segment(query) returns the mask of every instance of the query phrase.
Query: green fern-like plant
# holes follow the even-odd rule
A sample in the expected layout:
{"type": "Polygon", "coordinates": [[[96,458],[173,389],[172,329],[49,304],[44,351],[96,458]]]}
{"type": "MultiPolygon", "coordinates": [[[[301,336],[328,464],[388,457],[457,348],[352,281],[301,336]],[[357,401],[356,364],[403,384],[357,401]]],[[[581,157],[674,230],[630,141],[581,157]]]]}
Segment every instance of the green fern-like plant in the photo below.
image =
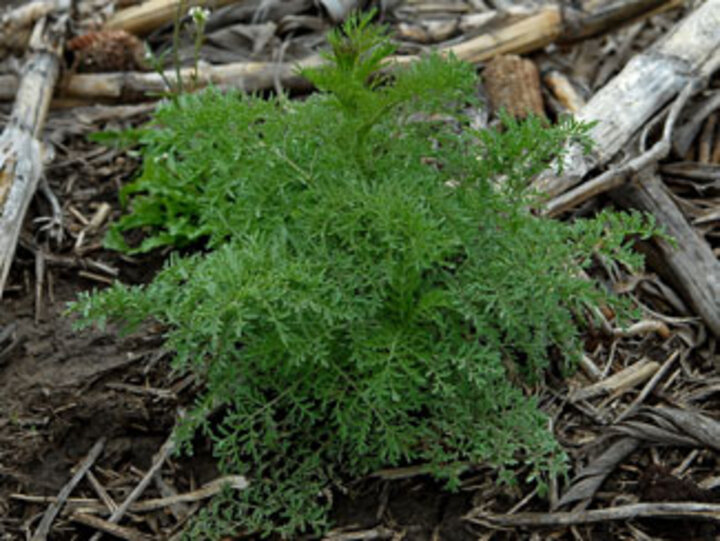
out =
{"type": "Polygon", "coordinates": [[[639,216],[609,214],[571,224],[539,218],[528,211],[534,201],[521,182],[547,166],[568,138],[583,138],[585,128],[568,121],[552,128],[538,121],[519,123],[506,120],[503,132],[471,130],[462,109],[472,103],[477,80],[472,67],[455,59],[432,55],[382,76],[383,61],[393,50],[367,17],[353,19],[332,36],[327,65],[303,72],[321,91],[302,102],[207,91],[161,107],[151,125],[132,134],[144,157],[142,173],[123,193],[132,211],[116,224],[107,242],[128,252],[202,244],[203,252],[171,258],[152,283],[144,286],[116,285],[99,293],[84,296],[71,308],[87,321],[111,318],[131,327],[150,318],[164,324],[177,369],[199,374],[207,388],[177,436],[186,445],[199,428],[211,439],[222,471],[249,476],[250,489],[217,497],[189,534],[206,540],[239,529],[290,536],[326,528],[329,502],[323,491],[337,481],[362,476],[382,466],[426,462],[436,475],[454,480],[462,466],[483,462],[507,469],[524,462],[537,480],[562,470],[563,456],[534,397],[526,395],[517,382],[539,380],[550,364],[551,347],[569,364],[580,354],[576,315],[589,304],[618,301],[579,275],[595,253],[639,263],[625,242],[628,234],[652,235],[652,226],[639,216]],[[124,241],[125,232],[142,230],[145,240],[131,248],[124,241]]]}

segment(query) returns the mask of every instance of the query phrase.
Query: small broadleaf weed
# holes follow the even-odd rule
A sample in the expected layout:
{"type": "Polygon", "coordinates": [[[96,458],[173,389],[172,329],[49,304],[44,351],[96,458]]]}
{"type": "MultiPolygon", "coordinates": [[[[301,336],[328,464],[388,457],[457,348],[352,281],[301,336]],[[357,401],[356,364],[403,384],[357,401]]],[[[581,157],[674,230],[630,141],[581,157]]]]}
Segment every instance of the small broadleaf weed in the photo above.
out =
{"type": "Polygon", "coordinates": [[[326,528],[329,502],[323,491],[335,483],[393,465],[425,462],[437,476],[454,479],[463,464],[486,463],[505,469],[524,462],[535,480],[562,470],[563,456],[534,397],[521,390],[520,381],[539,380],[550,365],[551,349],[569,365],[580,353],[578,321],[588,305],[619,302],[595,284],[579,277],[596,255],[636,263],[626,240],[629,234],[652,235],[653,229],[641,217],[607,213],[572,224],[532,216],[533,197],[521,183],[550,164],[567,138],[583,138],[584,127],[568,122],[551,128],[537,120],[519,124],[507,118],[503,132],[472,130],[462,110],[473,103],[477,81],[472,66],[434,54],[385,74],[383,61],[393,52],[383,33],[361,16],[331,35],[327,65],[302,72],[321,90],[301,103],[281,96],[271,99],[209,90],[160,107],[151,125],[132,134],[145,159],[140,176],[123,191],[132,210],[113,227],[109,245],[133,253],[160,247],[203,246],[202,254],[174,255],[150,285],[118,286],[84,297],[72,306],[87,321],[109,318],[133,326],[151,318],[164,324],[178,370],[195,372],[206,384],[206,392],[177,435],[186,444],[200,428],[211,440],[222,471],[249,476],[250,489],[217,497],[188,534],[204,539],[239,529],[292,536],[326,528]],[[145,241],[130,247],[123,238],[127,231],[142,231],[145,241]]]}

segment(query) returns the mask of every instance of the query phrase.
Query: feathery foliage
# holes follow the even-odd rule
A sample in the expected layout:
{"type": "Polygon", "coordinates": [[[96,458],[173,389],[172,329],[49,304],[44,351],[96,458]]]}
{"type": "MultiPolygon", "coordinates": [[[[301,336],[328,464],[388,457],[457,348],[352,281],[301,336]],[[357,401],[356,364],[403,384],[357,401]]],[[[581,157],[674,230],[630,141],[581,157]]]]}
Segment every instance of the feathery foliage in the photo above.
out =
{"type": "Polygon", "coordinates": [[[204,252],[172,258],[149,286],[117,286],[82,298],[71,308],[87,321],[111,318],[131,327],[149,318],[164,323],[177,368],[201,375],[208,390],[188,417],[178,437],[187,444],[199,427],[211,438],[222,471],[249,475],[250,489],[217,498],[191,532],[205,540],[237,527],[284,535],[323,530],[329,503],[322,491],[336,480],[366,474],[379,467],[419,461],[431,465],[436,475],[453,480],[463,464],[485,462],[504,469],[527,463],[535,479],[562,469],[563,456],[534,397],[525,395],[516,382],[537,380],[549,366],[549,349],[560,351],[568,365],[581,353],[575,316],[589,304],[618,301],[578,274],[598,254],[639,263],[625,241],[628,234],[652,235],[652,225],[638,215],[603,214],[592,220],[569,224],[536,217],[527,211],[535,199],[523,189],[524,181],[547,166],[568,138],[583,138],[584,128],[569,121],[552,128],[535,119],[521,124],[506,118],[504,131],[477,131],[470,128],[461,110],[472,102],[477,82],[472,66],[434,54],[385,76],[378,71],[393,49],[367,18],[355,18],[330,36],[332,51],[325,66],[303,72],[322,91],[301,102],[210,91],[182,97],[158,110],[152,125],[130,134],[143,151],[144,163],[140,177],[123,191],[133,210],[116,224],[107,242],[128,253],[203,242],[204,252]],[[127,246],[122,233],[139,229],[146,233],[141,245],[127,246]]]}

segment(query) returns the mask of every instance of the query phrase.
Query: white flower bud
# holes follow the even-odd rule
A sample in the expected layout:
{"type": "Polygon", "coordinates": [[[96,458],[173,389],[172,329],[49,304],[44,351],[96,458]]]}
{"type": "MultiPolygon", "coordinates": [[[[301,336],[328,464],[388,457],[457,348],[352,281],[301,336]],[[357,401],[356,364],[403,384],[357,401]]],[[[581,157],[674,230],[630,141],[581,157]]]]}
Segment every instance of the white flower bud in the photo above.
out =
{"type": "Polygon", "coordinates": [[[191,18],[196,26],[200,26],[202,24],[207,21],[211,13],[209,9],[198,6],[194,6],[189,9],[188,14],[191,18]]]}

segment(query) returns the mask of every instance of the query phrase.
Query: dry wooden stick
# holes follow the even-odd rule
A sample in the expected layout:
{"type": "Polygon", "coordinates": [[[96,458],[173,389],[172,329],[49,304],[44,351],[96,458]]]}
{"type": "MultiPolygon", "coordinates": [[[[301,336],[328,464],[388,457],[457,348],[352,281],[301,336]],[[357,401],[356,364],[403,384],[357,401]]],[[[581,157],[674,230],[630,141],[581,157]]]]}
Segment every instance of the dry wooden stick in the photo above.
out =
{"type": "Polygon", "coordinates": [[[9,51],[20,52],[26,49],[34,23],[54,11],[65,11],[70,8],[71,0],[36,0],[4,13],[0,18],[0,59],[9,51]]]}
{"type": "Polygon", "coordinates": [[[220,492],[224,487],[228,486],[236,490],[244,490],[250,485],[244,476],[236,475],[229,476],[221,477],[210,482],[198,489],[190,492],[162,498],[150,499],[135,503],[130,508],[131,511],[137,513],[152,511],[176,504],[181,503],[190,503],[206,499],[220,492]]]}
{"type": "MultiPolygon", "coordinates": [[[[310,83],[296,73],[298,66],[307,67],[318,65],[322,59],[318,56],[313,56],[295,64],[288,63],[246,62],[214,66],[206,65],[201,66],[196,74],[194,68],[184,68],[179,72],[185,88],[196,84],[195,88],[202,88],[211,84],[223,88],[236,88],[248,92],[272,88],[277,79],[283,87],[298,90],[308,90],[312,88],[310,83]]],[[[176,70],[167,70],[164,74],[139,72],[118,72],[103,74],[78,74],[71,77],[63,87],[64,97],[100,100],[117,100],[128,101],[157,97],[169,91],[166,81],[176,84],[176,70]]],[[[12,90],[12,76],[0,76],[0,99],[6,98],[7,92],[12,90]]]]}
{"type": "Polygon", "coordinates": [[[194,6],[206,6],[215,8],[245,0],[150,0],[138,5],[127,8],[114,14],[105,24],[106,29],[121,29],[139,35],[145,34],[162,25],[172,22],[176,16],[179,6],[186,10],[194,6]]]}
{"type": "Polygon", "coordinates": [[[119,270],[103,262],[81,257],[69,255],[61,255],[44,251],[33,239],[23,234],[18,242],[21,246],[36,255],[41,252],[46,266],[53,266],[72,269],[84,269],[106,274],[113,277],[119,276],[119,270]]]}
{"type": "Polygon", "coordinates": [[[566,16],[570,19],[567,30],[563,34],[561,41],[566,42],[573,42],[591,37],[609,29],[617,29],[620,24],[626,25],[659,13],[682,5],[684,0],[608,0],[601,2],[594,0],[584,0],[578,13],[571,12],[566,16]]]}
{"type": "Polygon", "coordinates": [[[579,365],[582,370],[593,382],[598,382],[602,377],[602,372],[591,358],[583,353],[579,361],[579,365]]]}
{"type": "Polygon", "coordinates": [[[629,366],[621,371],[606,379],[582,388],[572,393],[569,399],[572,403],[581,400],[587,400],[596,397],[620,392],[633,387],[652,377],[659,367],[658,363],[646,358],[644,358],[639,361],[629,366]]]}
{"type": "Polygon", "coordinates": [[[677,162],[662,164],[659,169],[660,173],[673,177],[677,177],[707,182],[716,181],[720,181],[720,167],[716,164],[702,164],[698,162],[683,162],[677,162]]]}
{"type": "Polygon", "coordinates": [[[669,154],[671,147],[672,136],[675,124],[681,112],[691,97],[698,92],[705,81],[700,78],[693,78],[688,82],[671,107],[664,128],[662,138],[649,150],[629,160],[619,168],[612,168],[590,181],[586,182],[546,203],[543,211],[546,215],[555,216],[576,206],[602,193],[621,186],[632,176],[646,168],[654,165],[669,154]]]}
{"type": "Polygon", "coordinates": [[[42,152],[38,138],[43,129],[55,82],[59,74],[60,56],[68,19],[66,14],[61,14],[57,23],[47,28],[46,19],[39,20],[34,30],[31,45],[34,52],[26,63],[17,98],[9,121],[0,137],[0,299],[7,278],[24,218],[41,176],[42,168],[42,152]]]}
{"type": "Polygon", "coordinates": [[[540,10],[532,15],[515,22],[510,22],[495,32],[489,32],[467,41],[441,50],[443,52],[452,53],[460,59],[473,63],[485,61],[497,55],[508,53],[520,53],[539,49],[553,42],[560,36],[563,29],[561,11],[556,7],[549,7],[540,10]]]}
{"type": "Polygon", "coordinates": [[[94,445],[78,467],[74,475],[58,494],[57,500],[49,505],[34,534],[30,541],[44,541],[47,537],[52,523],[67,499],[74,489],[102,452],[105,444],[105,438],[101,438],[94,445]]]}
{"type": "MultiPolygon", "coordinates": [[[[460,59],[471,62],[482,62],[500,54],[525,52],[543,47],[559,37],[567,30],[559,7],[545,7],[523,18],[506,18],[484,34],[460,44],[440,49],[441,53],[453,53],[460,59]]],[[[174,70],[168,70],[164,78],[156,73],[142,73],[76,74],[69,78],[63,90],[65,98],[120,100],[143,99],[167,91],[164,79],[175,82],[176,76],[174,70]]],[[[239,88],[250,92],[273,88],[278,81],[283,87],[298,90],[307,90],[311,88],[309,82],[298,76],[294,64],[282,63],[247,62],[215,66],[202,66],[199,71],[198,89],[211,83],[217,86],[239,88]]],[[[170,12],[174,14],[179,0],[154,0],[123,12],[124,21],[137,20],[129,16],[133,13],[144,13],[151,5],[171,7],[170,12]]],[[[17,85],[14,75],[0,76],[0,101],[9,99],[14,95],[17,85]]],[[[110,26],[132,30],[132,24],[116,19],[111,19],[110,26]]],[[[194,68],[182,70],[183,83],[190,83],[194,74],[194,68]]],[[[300,61],[300,65],[316,65],[321,61],[319,57],[313,56],[300,61]]],[[[401,64],[416,61],[417,56],[404,56],[391,59],[401,64]]],[[[145,14],[136,18],[144,21],[145,14]]],[[[596,27],[596,32],[606,27],[596,27]]],[[[643,0],[639,4],[648,3],[643,0]]]]}
{"type": "Polygon", "coordinates": [[[473,511],[464,518],[469,521],[489,528],[507,527],[550,527],[592,523],[653,517],[658,518],[674,518],[710,520],[720,522],[720,504],[683,502],[679,503],[641,503],[587,511],[569,512],[537,513],[528,512],[509,515],[487,513],[480,511],[473,511]]]}
{"type": "Polygon", "coordinates": [[[110,513],[114,512],[117,508],[117,505],[105,488],[95,476],[91,471],[87,471],[87,478],[93,488],[105,505],[110,513]]]}
{"type": "Polygon", "coordinates": [[[35,251],[35,290],[34,321],[37,325],[39,323],[42,310],[43,296],[43,291],[45,284],[45,274],[46,276],[45,267],[46,267],[44,255],[42,250],[35,251]]]}
{"type": "MultiPolygon", "coordinates": [[[[180,523],[187,519],[192,514],[192,507],[184,502],[178,502],[169,505],[168,509],[175,519],[176,523],[180,523]]],[[[178,496],[178,492],[172,484],[165,481],[162,475],[157,475],[154,479],[154,483],[159,492],[162,497],[174,497],[178,496]]]]}
{"type": "Polygon", "coordinates": [[[670,330],[665,322],[657,320],[641,320],[625,329],[621,328],[614,328],[612,332],[613,336],[618,337],[628,337],[652,333],[656,333],[664,339],[669,338],[671,334],[670,330]]]}
{"type": "Polygon", "coordinates": [[[650,393],[657,385],[671,367],[674,362],[680,355],[680,351],[676,349],[657,371],[635,399],[616,419],[614,423],[619,423],[637,411],[639,407],[644,401],[650,393]]]}
{"type": "MultiPolygon", "coordinates": [[[[249,482],[244,476],[236,475],[222,476],[207,483],[200,488],[189,492],[166,497],[149,499],[131,503],[127,511],[134,513],[143,513],[165,508],[177,504],[197,502],[211,497],[221,492],[225,486],[237,490],[244,490],[249,486],[249,482]]],[[[66,498],[67,503],[73,505],[75,512],[90,513],[95,514],[109,512],[107,502],[103,503],[96,499],[80,498],[66,498]]],[[[14,493],[10,495],[10,499],[32,503],[59,503],[59,497],[37,496],[14,493]]]]}
{"type": "Polygon", "coordinates": [[[595,144],[592,153],[586,156],[579,145],[571,144],[564,160],[563,174],[559,175],[551,172],[542,175],[533,182],[534,188],[551,196],[557,196],[578,184],[589,171],[608,162],[618,151],[624,147],[640,128],[674,96],[684,88],[692,77],[699,74],[705,65],[720,48],[720,34],[717,30],[720,20],[720,0],[708,0],[682,20],[661,40],[643,53],[635,56],[615,78],[597,93],[591,99],[577,116],[578,120],[597,123],[589,133],[595,144]]]}
{"type": "Polygon", "coordinates": [[[703,123],[707,117],[720,108],[720,92],[716,92],[713,96],[708,99],[692,116],[687,122],[677,130],[673,137],[673,148],[677,154],[683,156],[687,153],[703,123]]]}
{"type": "Polygon", "coordinates": [[[322,539],[322,541],[366,541],[390,539],[396,539],[399,533],[381,526],[372,529],[360,531],[344,532],[340,533],[328,532],[327,536],[322,539]]]}
{"type": "Polygon", "coordinates": [[[720,164],[720,132],[717,137],[714,144],[714,148],[711,154],[711,158],[710,159],[711,163],[716,164],[720,164]]]}
{"type": "Polygon", "coordinates": [[[69,518],[73,521],[113,535],[115,537],[129,541],[151,541],[156,538],[144,534],[134,529],[118,525],[93,515],[81,513],[75,513],[69,518]]]}
{"type": "Polygon", "coordinates": [[[577,91],[566,75],[556,70],[552,70],[543,75],[543,81],[563,107],[564,107],[570,112],[574,114],[578,113],[584,106],[586,102],[584,98],[577,91]]]}
{"type": "Polygon", "coordinates": [[[713,112],[707,119],[700,136],[698,154],[698,161],[701,163],[711,163],[711,158],[717,122],[717,114],[713,112]]]}
{"type": "Polygon", "coordinates": [[[720,336],[720,263],[709,245],[687,221],[681,210],[667,191],[660,178],[653,174],[640,175],[634,181],[611,193],[614,200],[622,206],[639,209],[654,214],[658,225],[676,242],[672,244],[661,239],[655,239],[645,246],[649,263],[657,272],[676,286],[681,294],[703,320],[711,332],[716,336],[720,336]]]}
{"type": "MultiPolygon", "coordinates": [[[[11,493],[9,496],[10,499],[35,504],[50,504],[57,503],[60,499],[56,496],[40,496],[17,493],[11,493]]],[[[89,498],[65,498],[66,506],[96,506],[98,511],[106,509],[97,499],[89,498]]]]}

